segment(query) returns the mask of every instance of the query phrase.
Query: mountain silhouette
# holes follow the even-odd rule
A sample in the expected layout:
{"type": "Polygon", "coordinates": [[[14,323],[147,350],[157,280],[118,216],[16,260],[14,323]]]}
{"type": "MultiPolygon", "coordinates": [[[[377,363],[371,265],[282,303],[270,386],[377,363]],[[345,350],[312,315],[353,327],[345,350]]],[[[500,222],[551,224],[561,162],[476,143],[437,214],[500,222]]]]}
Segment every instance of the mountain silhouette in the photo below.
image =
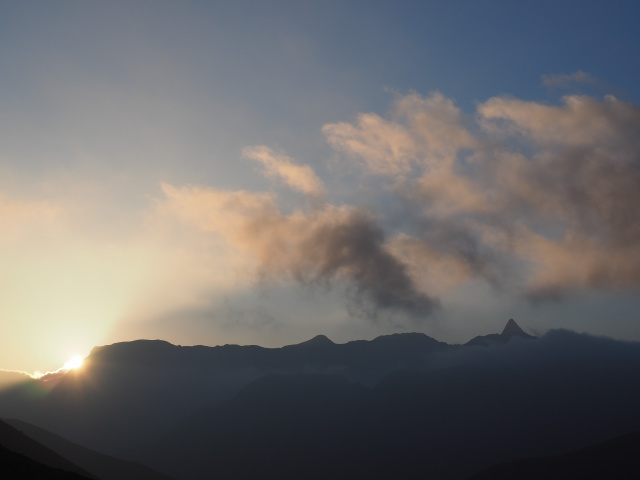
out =
{"type": "Polygon", "coordinates": [[[506,337],[510,337],[517,336],[527,338],[531,338],[532,336],[525,333],[517,324],[513,319],[509,319],[502,332],[500,336],[506,337]]]}
{"type": "Polygon", "coordinates": [[[37,425],[78,444],[144,464],[180,480],[203,480],[215,476],[246,479],[331,478],[429,478],[433,480],[462,480],[493,465],[520,459],[562,454],[632,431],[640,431],[640,386],[636,380],[640,365],[640,345],[554,329],[534,341],[511,320],[501,333],[486,336],[482,348],[446,344],[420,333],[404,333],[338,344],[323,336],[280,348],[235,345],[182,347],[158,340],[140,340],[94,348],[84,367],[43,381],[30,380],[0,393],[0,413],[37,425]]]}
{"type": "Polygon", "coordinates": [[[160,434],[186,415],[227,400],[251,382],[265,375],[277,373],[311,373],[338,374],[352,381],[372,385],[394,370],[424,364],[434,354],[454,347],[419,333],[406,333],[379,337],[371,341],[359,341],[337,344],[322,336],[294,345],[277,348],[254,346],[225,345],[214,347],[199,346],[181,347],[159,340],[138,340],[94,348],[85,360],[81,370],[75,370],[46,381],[31,380],[0,393],[0,411],[6,417],[17,418],[42,427],[80,444],[105,453],[117,454],[144,444],[151,438],[160,434]],[[135,423],[137,428],[133,430],[128,426],[135,423]],[[42,391],[37,397],[33,391],[42,391]]]}
{"type": "Polygon", "coordinates": [[[458,348],[436,354],[434,362],[420,368],[397,369],[372,388],[356,384],[336,376],[311,374],[268,376],[258,379],[221,404],[197,412],[147,446],[131,453],[131,457],[184,480],[203,480],[214,471],[223,476],[251,479],[266,478],[297,479],[399,478],[462,479],[482,469],[502,461],[566,451],[640,426],[640,388],[635,381],[640,364],[640,346],[558,331],[531,342],[522,342],[509,350],[497,345],[479,349],[458,348]]]}

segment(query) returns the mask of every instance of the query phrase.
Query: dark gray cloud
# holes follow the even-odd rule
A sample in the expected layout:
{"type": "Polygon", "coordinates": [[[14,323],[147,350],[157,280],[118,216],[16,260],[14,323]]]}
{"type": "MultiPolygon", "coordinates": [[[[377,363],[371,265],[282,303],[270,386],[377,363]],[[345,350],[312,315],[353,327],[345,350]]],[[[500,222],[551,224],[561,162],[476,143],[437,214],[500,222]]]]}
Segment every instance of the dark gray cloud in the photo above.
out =
{"type": "Polygon", "coordinates": [[[319,225],[313,234],[298,244],[299,252],[295,255],[305,259],[302,263],[291,265],[293,276],[302,281],[326,282],[341,276],[349,280],[353,286],[352,291],[356,300],[370,300],[376,308],[402,310],[417,316],[428,315],[437,306],[437,302],[424,293],[420,292],[409,275],[406,266],[397,258],[385,249],[385,238],[383,229],[368,215],[360,211],[354,210],[339,223],[329,222],[319,225]]]}
{"type": "Polygon", "coordinates": [[[351,311],[375,316],[378,310],[402,311],[414,316],[426,316],[437,306],[437,302],[420,290],[408,272],[407,266],[387,248],[384,230],[372,215],[363,209],[326,204],[284,215],[270,195],[196,188],[177,189],[167,186],[168,202],[163,206],[203,228],[221,235],[231,248],[240,253],[255,269],[261,281],[293,280],[302,284],[329,287],[336,283],[346,283],[349,296],[353,302],[351,311]]]}

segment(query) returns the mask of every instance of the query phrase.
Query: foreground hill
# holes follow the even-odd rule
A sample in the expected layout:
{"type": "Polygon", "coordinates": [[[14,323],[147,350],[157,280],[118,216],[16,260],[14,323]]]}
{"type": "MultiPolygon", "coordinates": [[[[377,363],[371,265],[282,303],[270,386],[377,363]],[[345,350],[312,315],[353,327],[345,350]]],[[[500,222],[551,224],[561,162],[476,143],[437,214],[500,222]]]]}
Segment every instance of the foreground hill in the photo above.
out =
{"type": "Polygon", "coordinates": [[[65,458],[29,437],[5,422],[0,420],[0,458],[3,478],[22,479],[28,480],[45,478],[49,479],[70,480],[97,480],[97,478],[65,458]]]}
{"type": "Polygon", "coordinates": [[[87,480],[87,477],[71,472],[51,467],[33,460],[23,455],[14,452],[0,445],[0,461],[2,477],[13,480],[33,480],[37,479],[58,480],[87,480]]]}
{"type": "Polygon", "coordinates": [[[640,478],[640,433],[636,432],[620,436],[596,445],[563,454],[539,458],[528,458],[498,465],[472,476],[469,480],[535,480],[543,478],[547,480],[626,480],[640,478]]]}
{"type": "MultiPolygon", "coordinates": [[[[169,476],[160,474],[145,466],[105,455],[76,444],[38,427],[19,420],[7,419],[3,421],[30,439],[36,442],[68,461],[85,473],[101,480],[172,480],[169,476]]],[[[7,442],[6,446],[13,446],[12,442],[7,442]]]]}

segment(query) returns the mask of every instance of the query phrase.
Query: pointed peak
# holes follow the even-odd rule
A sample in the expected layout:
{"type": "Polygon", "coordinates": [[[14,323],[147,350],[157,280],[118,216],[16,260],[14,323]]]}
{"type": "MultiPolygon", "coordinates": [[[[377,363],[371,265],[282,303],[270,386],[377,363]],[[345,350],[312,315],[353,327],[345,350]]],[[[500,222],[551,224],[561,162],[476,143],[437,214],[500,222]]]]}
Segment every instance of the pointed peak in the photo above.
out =
{"type": "Polygon", "coordinates": [[[512,336],[531,337],[527,333],[523,331],[513,319],[509,319],[501,334],[503,336],[511,337],[512,336]]]}
{"type": "Polygon", "coordinates": [[[330,340],[327,336],[323,335],[318,335],[306,341],[301,343],[300,345],[334,345],[334,342],[330,340]]]}

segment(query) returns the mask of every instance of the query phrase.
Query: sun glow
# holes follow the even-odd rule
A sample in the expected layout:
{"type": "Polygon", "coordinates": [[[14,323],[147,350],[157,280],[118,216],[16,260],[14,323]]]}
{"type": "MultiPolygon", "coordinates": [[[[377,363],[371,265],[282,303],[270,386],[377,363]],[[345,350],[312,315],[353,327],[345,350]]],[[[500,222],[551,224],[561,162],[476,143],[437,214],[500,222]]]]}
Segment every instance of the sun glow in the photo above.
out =
{"type": "Polygon", "coordinates": [[[67,371],[77,369],[81,367],[84,361],[83,357],[78,356],[74,356],[65,363],[62,369],[67,371]]]}

